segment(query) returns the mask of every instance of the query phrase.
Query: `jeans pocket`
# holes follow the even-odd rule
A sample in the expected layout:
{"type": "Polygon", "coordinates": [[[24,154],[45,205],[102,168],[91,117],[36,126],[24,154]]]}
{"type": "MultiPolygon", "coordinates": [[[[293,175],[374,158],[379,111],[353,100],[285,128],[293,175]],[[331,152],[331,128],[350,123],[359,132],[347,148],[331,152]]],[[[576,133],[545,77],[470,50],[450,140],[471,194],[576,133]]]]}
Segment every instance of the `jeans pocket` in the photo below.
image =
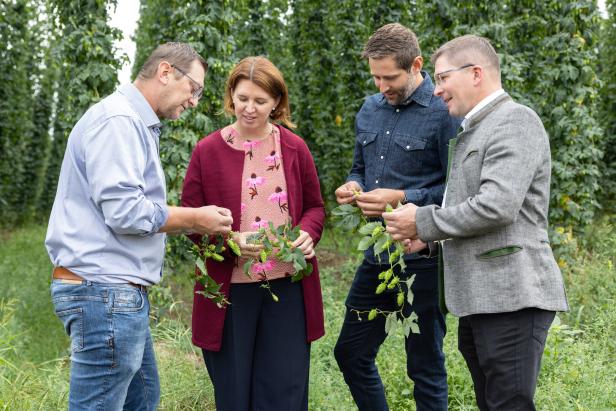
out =
{"type": "Polygon", "coordinates": [[[116,288],[110,292],[112,301],[112,312],[136,312],[143,309],[145,302],[145,298],[139,290],[131,288],[116,288]]]}
{"type": "Polygon", "coordinates": [[[56,314],[61,321],[67,334],[71,340],[71,351],[76,353],[84,349],[84,332],[83,311],[82,307],[77,307],[75,308],[60,310],[56,310],[56,314]]]}

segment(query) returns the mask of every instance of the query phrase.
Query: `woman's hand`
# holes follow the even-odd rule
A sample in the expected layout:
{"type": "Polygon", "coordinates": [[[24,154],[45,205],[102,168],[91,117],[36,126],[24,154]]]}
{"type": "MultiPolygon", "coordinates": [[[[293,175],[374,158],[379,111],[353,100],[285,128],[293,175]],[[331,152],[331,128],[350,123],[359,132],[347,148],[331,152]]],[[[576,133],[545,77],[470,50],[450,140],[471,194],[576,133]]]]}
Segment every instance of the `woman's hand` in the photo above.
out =
{"type": "Polygon", "coordinates": [[[315,256],[314,248],[314,244],[312,239],[310,235],[306,232],[300,229],[300,235],[292,244],[293,247],[298,248],[302,251],[306,259],[311,258],[315,256]]]}
{"type": "Polygon", "coordinates": [[[232,237],[233,241],[239,246],[242,257],[251,258],[259,258],[260,251],[265,247],[260,244],[251,244],[246,241],[249,236],[258,234],[258,232],[242,232],[240,233],[234,233],[232,237]]]}

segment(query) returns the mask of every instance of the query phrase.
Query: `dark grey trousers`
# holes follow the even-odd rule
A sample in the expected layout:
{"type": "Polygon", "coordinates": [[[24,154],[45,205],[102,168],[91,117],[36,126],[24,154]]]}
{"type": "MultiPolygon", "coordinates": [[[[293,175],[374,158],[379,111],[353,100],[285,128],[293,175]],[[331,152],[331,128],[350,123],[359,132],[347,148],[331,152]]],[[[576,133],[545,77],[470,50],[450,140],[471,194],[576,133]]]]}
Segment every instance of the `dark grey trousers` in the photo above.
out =
{"type": "Polygon", "coordinates": [[[532,308],[528,308],[519,311],[504,313],[471,315],[459,318],[458,347],[466,362],[472,376],[477,403],[480,410],[505,410],[509,411],[522,410],[535,410],[534,397],[541,360],[549,328],[555,316],[555,312],[532,308]]]}

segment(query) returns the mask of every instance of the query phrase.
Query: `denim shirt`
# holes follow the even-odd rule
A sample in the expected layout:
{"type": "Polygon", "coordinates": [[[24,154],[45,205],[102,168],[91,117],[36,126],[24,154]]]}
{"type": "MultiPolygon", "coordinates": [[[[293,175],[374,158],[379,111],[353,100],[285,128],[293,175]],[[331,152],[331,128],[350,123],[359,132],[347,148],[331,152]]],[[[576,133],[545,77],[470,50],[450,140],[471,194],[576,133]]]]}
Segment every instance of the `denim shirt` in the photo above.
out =
{"type": "MultiPolygon", "coordinates": [[[[429,75],[422,70],[423,81],[408,99],[399,105],[391,106],[381,92],[367,98],[356,117],[356,138],[353,165],[347,181],[356,181],[365,192],[380,188],[403,190],[405,194],[405,201],[421,206],[442,203],[447,167],[448,143],[451,138],[455,137],[461,120],[450,116],[447,107],[441,98],[433,95],[434,85],[429,75]]],[[[371,247],[365,255],[371,261],[371,254],[371,247]]]]}

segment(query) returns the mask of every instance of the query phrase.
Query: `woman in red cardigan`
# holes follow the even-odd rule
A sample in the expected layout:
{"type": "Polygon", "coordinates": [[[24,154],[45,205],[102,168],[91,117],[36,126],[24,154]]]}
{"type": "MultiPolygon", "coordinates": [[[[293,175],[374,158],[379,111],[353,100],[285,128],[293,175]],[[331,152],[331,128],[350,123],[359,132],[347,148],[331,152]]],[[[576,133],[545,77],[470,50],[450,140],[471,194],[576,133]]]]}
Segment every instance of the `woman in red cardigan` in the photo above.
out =
{"type": "MultiPolygon", "coordinates": [[[[286,128],[273,123],[281,122],[292,129],[287,88],[281,72],[265,57],[249,57],[242,60],[232,71],[227,81],[224,103],[226,112],[235,116],[234,123],[205,137],[195,147],[187,172],[182,193],[182,206],[194,207],[214,205],[230,209],[234,218],[233,228],[243,257],[233,259],[229,253],[222,263],[207,259],[208,273],[218,282],[230,305],[221,308],[200,294],[195,294],[192,319],[193,343],[202,348],[207,369],[214,386],[217,410],[307,410],[310,343],[324,335],[323,309],[318,269],[314,248],[322,233],[325,212],[314,162],[305,142],[286,128]],[[291,264],[271,260],[254,265],[249,275],[244,274],[242,266],[247,257],[258,256],[261,246],[246,243],[246,237],[271,222],[276,226],[290,221],[301,229],[301,235],[294,243],[312,263],[313,272],[294,284],[289,277],[295,273],[291,264]],[[262,287],[264,280],[268,280],[272,291],[279,298],[276,303],[268,290],[262,287]]],[[[202,289],[197,283],[195,291],[202,289]]]]}

